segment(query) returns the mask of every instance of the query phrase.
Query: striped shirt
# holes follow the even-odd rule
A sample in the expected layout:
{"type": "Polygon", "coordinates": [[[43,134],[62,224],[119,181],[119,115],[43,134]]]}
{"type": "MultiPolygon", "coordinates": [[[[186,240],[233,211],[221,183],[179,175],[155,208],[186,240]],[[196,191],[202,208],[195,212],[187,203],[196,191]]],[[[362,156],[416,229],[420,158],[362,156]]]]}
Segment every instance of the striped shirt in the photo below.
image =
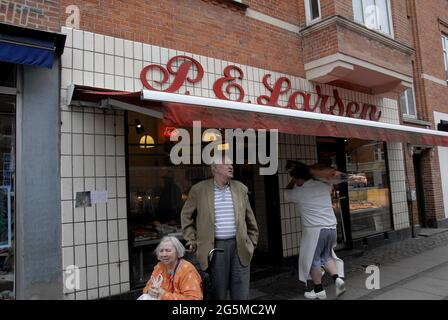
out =
{"type": "Polygon", "coordinates": [[[215,181],[214,188],[214,198],[215,220],[215,239],[228,239],[235,238],[236,234],[235,214],[231,190],[229,184],[224,187],[224,189],[219,188],[215,181]]]}

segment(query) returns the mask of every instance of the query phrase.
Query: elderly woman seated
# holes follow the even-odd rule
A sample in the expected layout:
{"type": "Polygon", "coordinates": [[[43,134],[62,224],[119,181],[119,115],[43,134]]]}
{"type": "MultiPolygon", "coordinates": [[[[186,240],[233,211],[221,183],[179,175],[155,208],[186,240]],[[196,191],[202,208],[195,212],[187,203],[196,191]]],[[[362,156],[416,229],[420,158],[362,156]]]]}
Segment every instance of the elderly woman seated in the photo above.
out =
{"type": "Polygon", "coordinates": [[[164,300],[202,300],[203,297],[201,285],[201,278],[195,267],[189,262],[183,259],[185,248],[177,238],[170,236],[163,237],[156,249],[157,258],[160,262],[155,266],[151,278],[143,289],[143,293],[148,294],[157,299],[164,300]],[[161,283],[157,285],[157,279],[160,279],[161,283]]]}

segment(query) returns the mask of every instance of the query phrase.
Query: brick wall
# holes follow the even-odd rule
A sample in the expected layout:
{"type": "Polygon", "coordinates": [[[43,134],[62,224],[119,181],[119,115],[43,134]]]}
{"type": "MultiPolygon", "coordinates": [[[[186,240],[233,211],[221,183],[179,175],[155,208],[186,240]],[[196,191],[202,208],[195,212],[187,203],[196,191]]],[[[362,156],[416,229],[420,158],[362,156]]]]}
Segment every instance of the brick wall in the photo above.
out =
{"type": "Polygon", "coordinates": [[[315,32],[307,36],[303,37],[303,59],[305,63],[307,63],[336,53],[339,51],[338,38],[338,34],[337,27],[333,25],[317,32],[315,32]]]}
{"type": "MultiPolygon", "coordinates": [[[[443,58],[443,50],[441,40],[442,34],[448,34],[448,2],[443,0],[422,1],[411,0],[407,9],[411,17],[413,36],[413,44],[416,49],[414,65],[415,93],[416,97],[418,118],[432,123],[432,129],[437,128],[434,119],[434,112],[448,113],[448,88],[445,81],[446,79],[443,58]],[[433,77],[433,80],[424,79],[422,75],[433,77]]],[[[445,218],[443,203],[443,193],[448,191],[442,189],[440,174],[440,170],[448,170],[446,164],[439,164],[437,150],[433,149],[424,153],[422,162],[426,218],[428,226],[437,226],[437,221],[445,218]]]]}
{"type": "MultiPolygon", "coordinates": [[[[122,0],[114,1],[112,6],[110,1],[94,2],[89,2],[77,0],[62,0],[62,7],[74,4],[79,7],[81,16],[80,27],[83,30],[140,42],[148,43],[159,46],[206,56],[212,56],[220,59],[253,66],[300,76],[304,75],[303,64],[300,54],[301,40],[297,34],[245,16],[244,10],[236,9],[236,5],[228,5],[224,2],[213,1],[185,0],[181,1],[171,0],[138,1],[134,0],[126,1],[122,0]]],[[[298,7],[290,1],[265,1],[270,3],[270,8],[277,7],[276,11],[263,12],[292,23],[297,20],[298,7]]],[[[254,3],[252,7],[260,9],[263,5],[263,1],[257,1],[258,5],[254,3]]],[[[61,21],[65,21],[67,16],[64,9],[61,16],[61,21]]]]}
{"type": "Polygon", "coordinates": [[[409,55],[387,46],[379,41],[372,40],[360,34],[347,29],[343,27],[338,27],[340,52],[353,56],[359,59],[368,61],[369,62],[407,75],[412,76],[411,59],[409,55]]]}
{"type": "Polygon", "coordinates": [[[446,86],[432,81],[422,79],[422,74],[426,74],[441,80],[446,80],[443,59],[443,52],[441,40],[442,33],[448,34],[448,29],[444,24],[439,22],[437,18],[448,23],[448,1],[436,0],[426,2],[412,1],[412,11],[414,26],[414,40],[417,51],[414,72],[417,88],[416,87],[417,103],[422,107],[418,110],[420,118],[427,121],[433,121],[433,111],[448,112],[448,107],[446,103],[448,100],[448,90],[446,86]]]}
{"type": "Polygon", "coordinates": [[[340,1],[336,1],[335,8],[335,10],[336,14],[337,14],[350,19],[353,19],[354,16],[353,11],[352,0],[338,0],[340,1]]]}
{"type": "Polygon", "coordinates": [[[48,31],[56,32],[60,31],[60,1],[42,0],[0,0],[0,22],[12,24],[25,27],[48,31]]]}
{"type": "Polygon", "coordinates": [[[412,46],[411,22],[408,17],[409,8],[408,7],[408,0],[391,0],[392,20],[394,31],[394,38],[399,41],[408,45],[412,46]]]}
{"type": "Polygon", "coordinates": [[[276,18],[289,23],[296,25],[300,25],[305,24],[304,5],[304,1],[296,0],[297,1],[274,0],[244,0],[243,2],[249,6],[249,8],[270,16],[276,17],[276,18]]]}

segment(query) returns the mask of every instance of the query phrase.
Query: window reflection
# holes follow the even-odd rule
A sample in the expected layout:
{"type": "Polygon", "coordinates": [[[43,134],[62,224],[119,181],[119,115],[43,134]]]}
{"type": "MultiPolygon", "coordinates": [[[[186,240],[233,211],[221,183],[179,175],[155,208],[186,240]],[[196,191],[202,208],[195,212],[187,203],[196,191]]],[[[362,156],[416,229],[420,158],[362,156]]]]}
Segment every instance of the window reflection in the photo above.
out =
{"type": "Polygon", "coordinates": [[[366,175],[367,180],[367,184],[349,185],[349,199],[352,229],[352,234],[353,238],[357,238],[384,231],[391,229],[389,187],[383,142],[367,141],[351,139],[346,142],[347,173],[366,175]]]}
{"type": "Polygon", "coordinates": [[[160,120],[135,113],[128,112],[128,133],[129,203],[128,216],[129,240],[131,244],[132,264],[131,276],[134,288],[147,281],[157,260],[153,253],[155,247],[163,236],[171,235],[183,240],[180,219],[180,213],[192,185],[209,177],[210,173],[209,167],[204,165],[172,165],[169,158],[170,151],[173,144],[169,139],[175,128],[168,127],[160,120]],[[136,118],[144,130],[137,130],[136,118]],[[150,135],[152,143],[147,143],[150,135]]]}
{"type": "Polygon", "coordinates": [[[0,79],[0,86],[7,87],[11,87],[15,88],[16,86],[16,66],[17,65],[8,63],[2,62],[0,62],[0,68],[1,72],[0,79]]]}
{"type": "Polygon", "coordinates": [[[0,300],[5,299],[14,299],[14,247],[14,215],[15,161],[15,105],[16,97],[11,95],[0,95],[0,300]]]}

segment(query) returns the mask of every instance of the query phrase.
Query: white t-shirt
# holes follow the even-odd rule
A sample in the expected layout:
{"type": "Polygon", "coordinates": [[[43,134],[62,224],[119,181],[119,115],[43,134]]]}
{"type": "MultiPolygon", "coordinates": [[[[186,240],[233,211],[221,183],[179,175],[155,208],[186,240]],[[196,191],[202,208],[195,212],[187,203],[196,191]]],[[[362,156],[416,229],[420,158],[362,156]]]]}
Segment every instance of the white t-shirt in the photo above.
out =
{"type": "Polygon", "coordinates": [[[323,182],[312,179],[306,182],[299,188],[296,184],[293,189],[285,190],[284,196],[286,202],[295,202],[297,205],[302,218],[302,223],[304,227],[313,227],[336,228],[337,222],[332,206],[331,195],[332,186],[329,185],[323,182]]]}

